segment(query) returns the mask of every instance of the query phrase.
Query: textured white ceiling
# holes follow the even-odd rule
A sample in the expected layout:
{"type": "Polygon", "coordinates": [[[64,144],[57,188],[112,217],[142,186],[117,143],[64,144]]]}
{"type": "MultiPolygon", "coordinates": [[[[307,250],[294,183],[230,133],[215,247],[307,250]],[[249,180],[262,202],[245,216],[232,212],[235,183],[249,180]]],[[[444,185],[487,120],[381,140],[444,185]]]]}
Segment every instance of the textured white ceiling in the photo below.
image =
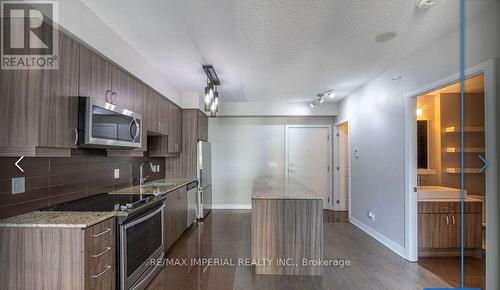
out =
{"type": "MultiPolygon", "coordinates": [[[[342,98],[392,65],[438,39],[459,25],[459,1],[449,0],[439,0],[435,6],[428,10],[418,10],[413,0],[224,0],[151,0],[147,1],[125,0],[83,0],[101,19],[164,74],[181,92],[202,92],[206,78],[200,67],[203,63],[213,64],[222,82],[220,93],[222,99],[227,102],[266,102],[311,100],[317,92],[335,87],[338,97],[342,98]],[[375,43],[375,35],[394,30],[398,35],[395,39],[385,43],[375,43]]],[[[482,11],[495,1],[466,0],[466,16],[470,17],[482,11]]]]}

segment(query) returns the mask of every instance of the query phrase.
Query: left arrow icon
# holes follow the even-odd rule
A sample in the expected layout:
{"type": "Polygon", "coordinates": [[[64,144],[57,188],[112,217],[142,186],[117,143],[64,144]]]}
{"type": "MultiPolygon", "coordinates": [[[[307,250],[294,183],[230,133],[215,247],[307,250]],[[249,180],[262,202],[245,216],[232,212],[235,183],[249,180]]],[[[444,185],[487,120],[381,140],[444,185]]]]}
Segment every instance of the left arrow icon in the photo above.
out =
{"type": "Polygon", "coordinates": [[[25,156],[21,156],[17,161],[18,162],[15,162],[16,167],[22,172],[24,172],[24,171],[20,166],[19,164],[20,162],[24,157],[25,156]]]}

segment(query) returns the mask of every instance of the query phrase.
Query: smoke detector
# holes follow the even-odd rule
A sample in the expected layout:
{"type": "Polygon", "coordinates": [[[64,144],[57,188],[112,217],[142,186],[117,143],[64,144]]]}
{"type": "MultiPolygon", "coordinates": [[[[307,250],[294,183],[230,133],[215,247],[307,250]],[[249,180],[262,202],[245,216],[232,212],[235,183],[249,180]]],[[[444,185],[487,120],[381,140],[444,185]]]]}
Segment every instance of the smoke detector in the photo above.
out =
{"type": "Polygon", "coordinates": [[[436,4],[436,0],[417,0],[416,6],[420,9],[427,9],[435,5],[436,4]]]}

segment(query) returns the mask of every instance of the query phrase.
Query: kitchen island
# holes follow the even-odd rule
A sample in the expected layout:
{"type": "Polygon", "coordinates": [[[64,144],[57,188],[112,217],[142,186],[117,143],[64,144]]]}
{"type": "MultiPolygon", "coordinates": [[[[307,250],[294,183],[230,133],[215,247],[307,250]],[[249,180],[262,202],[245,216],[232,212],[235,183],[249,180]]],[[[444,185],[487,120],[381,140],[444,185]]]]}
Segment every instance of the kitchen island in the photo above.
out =
{"type": "Polygon", "coordinates": [[[252,192],[252,208],[251,229],[252,241],[251,254],[255,264],[255,274],[298,275],[323,275],[322,267],[318,265],[323,253],[323,202],[320,196],[304,185],[292,179],[276,178],[258,178],[254,180],[252,192]]]}

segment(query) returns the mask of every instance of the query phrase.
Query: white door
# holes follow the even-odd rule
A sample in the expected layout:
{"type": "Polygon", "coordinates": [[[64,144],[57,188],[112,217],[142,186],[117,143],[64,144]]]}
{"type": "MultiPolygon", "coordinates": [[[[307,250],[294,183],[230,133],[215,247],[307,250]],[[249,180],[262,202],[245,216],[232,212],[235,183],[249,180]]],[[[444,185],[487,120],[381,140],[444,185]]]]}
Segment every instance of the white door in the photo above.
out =
{"type": "Polygon", "coordinates": [[[310,188],[323,197],[323,204],[324,208],[331,208],[330,173],[329,150],[330,146],[329,133],[332,128],[326,127],[287,127],[287,169],[288,177],[294,179],[310,188]]]}
{"type": "Polygon", "coordinates": [[[348,133],[348,127],[347,123],[345,123],[336,127],[335,126],[335,131],[336,145],[334,149],[335,151],[335,169],[337,172],[334,184],[336,188],[334,196],[334,209],[338,211],[348,211],[349,187],[349,156],[348,133]]]}

